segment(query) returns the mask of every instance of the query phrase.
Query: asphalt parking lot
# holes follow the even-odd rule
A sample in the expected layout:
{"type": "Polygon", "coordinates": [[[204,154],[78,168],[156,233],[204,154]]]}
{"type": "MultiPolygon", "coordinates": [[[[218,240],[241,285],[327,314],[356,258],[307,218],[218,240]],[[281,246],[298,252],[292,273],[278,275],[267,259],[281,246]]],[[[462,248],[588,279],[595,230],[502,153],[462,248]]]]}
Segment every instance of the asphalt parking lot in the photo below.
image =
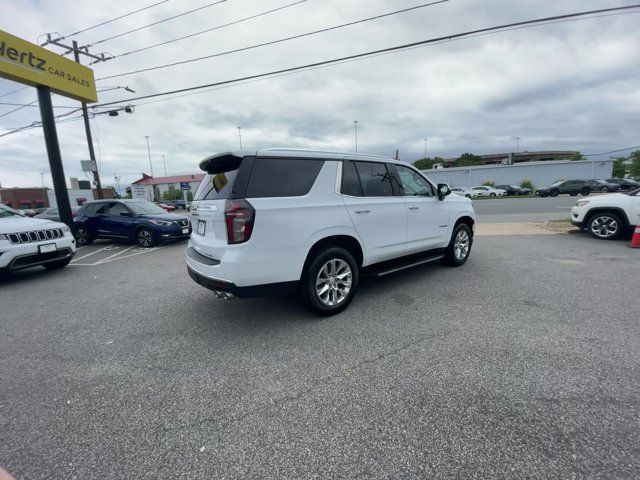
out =
{"type": "Polygon", "coordinates": [[[638,292],[640,250],[629,249],[626,241],[597,241],[584,234],[477,236],[469,262],[457,270],[434,263],[377,280],[365,280],[351,307],[337,317],[319,318],[307,312],[293,296],[223,301],[190,280],[185,270],[182,241],[146,251],[102,242],[80,250],[71,266],[59,271],[26,270],[0,282],[1,327],[0,346],[0,464],[18,478],[40,479],[227,478],[638,478],[640,474],[640,298],[638,292]]]}

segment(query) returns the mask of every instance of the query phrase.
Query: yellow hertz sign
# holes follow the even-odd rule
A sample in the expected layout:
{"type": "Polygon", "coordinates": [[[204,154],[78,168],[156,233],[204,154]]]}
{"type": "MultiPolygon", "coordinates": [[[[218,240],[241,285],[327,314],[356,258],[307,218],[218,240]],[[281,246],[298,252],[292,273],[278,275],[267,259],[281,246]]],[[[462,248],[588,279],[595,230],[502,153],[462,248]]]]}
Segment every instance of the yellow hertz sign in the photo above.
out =
{"type": "Polygon", "coordinates": [[[48,50],[23,40],[0,30],[0,76],[14,81],[33,86],[41,85],[50,87],[55,93],[89,103],[98,101],[93,72],[91,69],[48,50]]]}

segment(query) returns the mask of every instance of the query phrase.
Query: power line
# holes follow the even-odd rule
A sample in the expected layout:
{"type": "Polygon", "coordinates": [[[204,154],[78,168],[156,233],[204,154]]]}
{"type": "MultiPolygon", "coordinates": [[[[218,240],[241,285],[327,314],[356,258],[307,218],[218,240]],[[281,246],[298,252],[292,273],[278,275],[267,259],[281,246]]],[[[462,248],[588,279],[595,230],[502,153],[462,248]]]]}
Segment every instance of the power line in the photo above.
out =
{"type": "Polygon", "coordinates": [[[612,151],[594,154],[586,154],[582,155],[585,157],[592,156],[598,156],[627,151],[629,150],[640,149],[640,146],[633,146],[635,147],[631,147],[612,151]]]}
{"type": "Polygon", "coordinates": [[[163,0],[161,1],[142,8],[133,11],[114,18],[89,27],[83,29],[59,38],[60,40],[68,38],[98,27],[108,24],[113,22],[140,12],[154,7],[161,4],[168,2],[170,0],[163,0]]]}
{"type": "MultiPolygon", "coordinates": [[[[338,29],[390,16],[442,3],[448,2],[448,0],[438,0],[433,2],[428,3],[371,17],[366,18],[301,34],[287,37],[272,41],[218,53],[208,55],[187,60],[147,68],[104,77],[97,79],[97,81],[140,73],[153,70],[170,67],[202,60],[217,57],[279,43],[338,29]]],[[[127,53],[133,53],[140,50],[135,50],[127,53]]]]}
{"type": "Polygon", "coordinates": [[[7,116],[22,109],[26,107],[31,106],[38,102],[37,100],[34,101],[28,104],[24,104],[15,109],[11,110],[0,115],[0,118],[7,116]]]}
{"type": "Polygon", "coordinates": [[[0,98],[11,95],[18,92],[26,89],[30,87],[26,86],[25,86],[12,91],[8,92],[4,94],[0,95],[0,98]]]}
{"type": "MultiPolygon", "coordinates": [[[[0,105],[10,106],[14,106],[29,107],[39,108],[39,105],[35,105],[34,103],[38,103],[36,102],[38,101],[27,104],[12,103],[4,102],[0,102],[0,105]]],[[[70,108],[74,109],[78,107],[70,106],[55,106],[54,104],[53,108],[70,108]]]]}
{"type": "Polygon", "coordinates": [[[99,40],[85,46],[89,47],[94,46],[108,41],[117,38],[157,25],[198,11],[226,2],[228,0],[219,0],[194,9],[151,23],[128,31],[115,35],[99,40]]]}
{"type": "Polygon", "coordinates": [[[246,17],[224,24],[211,28],[163,42],[151,45],[116,55],[114,58],[120,57],[148,50],[156,47],[165,45],[213,31],[237,24],[272,13],[306,2],[308,0],[298,0],[298,1],[276,8],[269,10],[250,16],[246,17]]]}
{"type": "Polygon", "coordinates": [[[217,82],[137,97],[126,100],[120,100],[101,104],[97,106],[106,106],[118,103],[127,102],[169,95],[217,86],[230,84],[297,71],[364,58],[380,54],[399,51],[421,46],[468,37],[511,28],[544,23],[559,20],[564,20],[606,12],[610,12],[640,8],[640,3],[635,5],[588,11],[543,18],[524,21],[507,24],[464,32],[386,48],[314,63],[293,67],[217,82]]]}

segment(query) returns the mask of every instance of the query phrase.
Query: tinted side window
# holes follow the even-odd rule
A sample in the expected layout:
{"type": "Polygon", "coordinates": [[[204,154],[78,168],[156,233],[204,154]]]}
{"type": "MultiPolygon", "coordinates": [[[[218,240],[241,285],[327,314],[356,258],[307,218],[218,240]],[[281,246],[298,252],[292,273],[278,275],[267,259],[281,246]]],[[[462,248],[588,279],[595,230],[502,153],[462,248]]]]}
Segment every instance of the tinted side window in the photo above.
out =
{"type": "Polygon", "coordinates": [[[100,214],[105,214],[108,206],[108,203],[90,203],[92,204],[88,204],[83,207],[87,213],[91,215],[100,214]]]}
{"type": "Polygon", "coordinates": [[[402,166],[396,165],[404,193],[405,196],[433,196],[434,193],[429,182],[412,169],[402,166]]]}
{"type": "Polygon", "coordinates": [[[390,177],[385,164],[377,162],[358,162],[355,163],[362,185],[363,196],[367,197],[388,196],[393,196],[394,194],[390,177]]]}
{"type": "Polygon", "coordinates": [[[355,196],[362,196],[362,189],[356,168],[353,161],[343,161],[343,163],[341,193],[346,195],[355,196]]]}
{"type": "Polygon", "coordinates": [[[246,198],[282,197],[301,196],[308,194],[325,162],[321,160],[295,159],[284,159],[256,158],[247,188],[246,198]]]}
{"type": "Polygon", "coordinates": [[[111,205],[109,209],[109,215],[114,216],[120,216],[122,212],[128,212],[128,210],[124,204],[118,203],[111,204],[111,205]]]}

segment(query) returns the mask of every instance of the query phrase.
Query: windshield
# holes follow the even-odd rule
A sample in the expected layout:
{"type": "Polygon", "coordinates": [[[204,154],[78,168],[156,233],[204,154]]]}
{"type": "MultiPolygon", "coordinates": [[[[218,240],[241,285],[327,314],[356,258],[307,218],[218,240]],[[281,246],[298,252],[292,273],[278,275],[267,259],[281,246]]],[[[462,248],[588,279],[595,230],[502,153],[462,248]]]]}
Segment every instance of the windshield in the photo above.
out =
{"type": "Polygon", "coordinates": [[[628,195],[633,196],[638,196],[640,193],[640,188],[637,189],[629,192],[628,195]]]}
{"type": "Polygon", "coordinates": [[[0,218],[14,217],[15,216],[22,217],[23,215],[12,209],[11,208],[4,205],[0,205],[0,218]]]}
{"type": "Polygon", "coordinates": [[[151,202],[147,201],[138,201],[134,202],[127,202],[126,205],[136,214],[142,215],[159,214],[166,214],[167,212],[163,209],[157,205],[151,202]]]}

